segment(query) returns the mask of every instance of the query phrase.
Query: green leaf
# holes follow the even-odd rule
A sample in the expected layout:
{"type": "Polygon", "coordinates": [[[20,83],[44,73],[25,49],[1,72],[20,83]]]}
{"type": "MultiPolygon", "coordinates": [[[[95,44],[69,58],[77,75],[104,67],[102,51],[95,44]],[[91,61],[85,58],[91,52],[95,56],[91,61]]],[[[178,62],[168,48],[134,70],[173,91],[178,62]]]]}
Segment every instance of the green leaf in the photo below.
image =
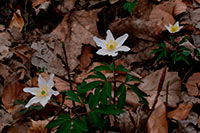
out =
{"type": "Polygon", "coordinates": [[[105,108],[99,108],[94,111],[102,114],[108,114],[106,115],[112,114],[113,115],[117,115],[124,112],[124,111],[120,109],[116,109],[114,106],[109,105],[105,106],[103,107],[105,108]]]}
{"type": "Polygon", "coordinates": [[[101,96],[101,100],[104,106],[105,105],[107,104],[107,97],[111,97],[112,87],[112,86],[110,82],[106,82],[103,87],[102,90],[101,96]]]}
{"type": "Polygon", "coordinates": [[[185,42],[187,42],[187,41],[189,37],[190,36],[185,36],[179,43],[179,45],[185,42]]]}
{"type": "Polygon", "coordinates": [[[70,120],[70,116],[69,115],[65,113],[61,113],[60,115],[59,113],[58,119],[61,119],[70,120]]]}
{"type": "Polygon", "coordinates": [[[129,70],[127,70],[124,66],[120,65],[118,65],[116,69],[116,71],[129,72],[129,70]]]}
{"type": "Polygon", "coordinates": [[[132,85],[128,84],[129,87],[135,92],[138,97],[140,101],[141,102],[145,104],[146,105],[148,105],[148,103],[144,97],[149,96],[144,92],[142,91],[134,85],[132,85]]]}
{"type": "Polygon", "coordinates": [[[87,80],[85,79],[90,79],[99,78],[95,75],[87,75],[89,76],[84,79],[87,80]]]}
{"type": "Polygon", "coordinates": [[[95,91],[95,95],[90,95],[89,98],[89,106],[92,111],[98,104],[100,99],[100,88],[97,88],[95,91]]]}
{"type": "Polygon", "coordinates": [[[72,91],[70,90],[69,89],[66,93],[66,96],[69,96],[71,98],[65,98],[67,99],[75,101],[79,103],[81,103],[81,102],[78,95],[72,91]]]}
{"type": "Polygon", "coordinates": [[[170,42],[174,45],[175,45],[174,41],[174,37],[170,36],[170,42]]]}
{"type": "Polygon", "coordinates": [[[68,121],[64,123],[57,129],[56,133],[68,133],[70,129],[71,125],[71,121],[68,121]]]}
{"type": "Polygon", "coordinates": [[[31,106],[28,108],[32,109],[39,110],[43,109],[43,106],[39,105],[34,105],[36,106],[31,106]]]}
{"type": "Polygon", "coordinates": [[[156,60],[157,63],[162,57],[163,57],[164,53],[163,52],[159,54],[156,60]]]}
{"type": "Polygon", "coordinates": [[[91,70],[90,72],[99,71],[103,71],[104,70],[108,71],[112,71],[110,67],[105,65],[101,65],[99,66],[98,66],[91,70]]]}
{"type": "Polygon", "coordinates": [[[76,117],[73,121],[74,126],[76,126],[83,131],[87,132],[88,130],[87,126],[87,122],[79,119],[77,118],[76,117]]]}
{"type": "Polygon", "coordinates": [[[94,72],[98,78],[99,78],[106,81],[107,80],[104,74],[98,71],[94,72]]]}
{"type": "Polygon", "coordinates": [[[95,112],[89,112],[89,116],[88,114],[89,118],[88,116],[89,120],[90,126],[100,128],[98,129],[103,130],[104,124],[102,121],[101,115],[99,113],[95,112]]]}
{"type": "Polygon", "coordinates": [[[125,82],[133,81],[137,81],[142,82],[140,79],[133,76],[129,74],[128,75],[127,73],[125,82]]]}
{"type": "Polygon", "coordinates": [[[102,81],[95,81],[91,82],[80,88],[82,89],[79,89],[78,94],[79,95],[80,94],[85,93],[90,90],[97,87],[98,86],[102,83],[105,83],[102,81]]]}
{"type": "Polygon", "coordinates": [[[126,88],[124,84],[121,84],[119,88],[119,89],[121,93],[121,95],[119,97],[117,106],[119,107],[117,108],[122,108],[124,105],[126,97],[126,88]]]}

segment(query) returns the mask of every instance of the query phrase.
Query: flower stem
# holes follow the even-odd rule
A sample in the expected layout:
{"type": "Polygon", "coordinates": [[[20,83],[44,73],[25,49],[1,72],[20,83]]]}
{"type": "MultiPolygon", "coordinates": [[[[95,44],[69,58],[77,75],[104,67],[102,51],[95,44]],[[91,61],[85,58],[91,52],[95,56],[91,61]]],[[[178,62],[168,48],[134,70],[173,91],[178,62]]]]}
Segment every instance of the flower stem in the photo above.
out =
{"type": "Polygon", "coordinates": [[[114,106],[116,103],[116,99],[115,98],[117,89],[116,91],[116,74],[115,65],[115,61],[113,59],[113,77],[114,83],[113,81],[114,85],[114,96],[113,100],[114,106]]]}

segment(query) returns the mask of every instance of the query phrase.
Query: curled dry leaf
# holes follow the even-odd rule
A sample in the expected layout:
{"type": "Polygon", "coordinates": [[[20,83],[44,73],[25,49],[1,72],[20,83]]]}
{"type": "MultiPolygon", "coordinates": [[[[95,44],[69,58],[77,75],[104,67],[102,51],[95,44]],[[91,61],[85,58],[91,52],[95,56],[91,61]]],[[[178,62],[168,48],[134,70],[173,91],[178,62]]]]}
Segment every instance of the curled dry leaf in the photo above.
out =
{"type": "MultiPolygon", "coordinates": [[[[51,121],[49,119],[45,120],[39,120],[35,121],[31,119],[31,125],[28,130],[27,133],[47,133],[47,128],[44,127],[49,123],[47,122],[51,121]]],[[[51,132],[54,133],[54,131],[51,132]]]]}
{"type": "Polygon", "coordinates": [[[40,5],[47,1],[48,0],[34,0],[32,3],[32,7],[35,8],[40,5]]]}
{"type": "Polygon", "coordinates": [[[9,26],[10,30],[11,29],[14,27],[18,28],[21,33],[22,29],[23,31],[24,21],[22,17],[21,12],[19,9],[17,11],[13,13],[13,16],[9,26]]]}
{"type": "MultiPolygon", "coordinates": [[[[147,132],[150,133],[168,133],[168,123],[166,117],[166,109],[165,105],[159,97],[158,100],[156,104],[155,108],[148,120],[147,125],[147,132]]],[[[150,104],[153,104],[154,100],[156,95],[152,95],[154,96],[148,97],[148,99],[147,99],[150,104]]]]}
{"type": "Polygon", "coordinates": [[[168,118],[172,118],[176,120],[183,120],[187,118],[189,114],[191,109],[192,109],[192,105],[190,104],[185,104],[187,105],[181,104],[180,103],[176,110],[172,111],[167,114],[168,118]]]}
{"type": "Polygon", "coordinates": [[[45,2],[41,4],[38,8],[34,8],[36,13],[37,16],[38,14],[41,10],[42,10],[46,11],[51,3],[51,1],[45,1],[45,2]]]}
{"type": "Polygon", "coordinates": [[[0,60],[4,59],[6,56],[7,58],[7,56],[9,52],[9,48],[7,46],[4,46],[0,47],[0,60]]]}
{"type": "Polygon", "coordinates": [[[96,24],[97,20],[98,20],[97,15],[97,13],[102,9],[97,9],[99,10],[83,11],[83,10],[75,12],[70,15],[69,14],[69,13],[66,14],[62,22],[53,30],[51,34],[52,36],[56,36],[57,38],[58,39],[65,42],[66,48],[66,53],[67,53],[70,70],[74,70],[77,66],[79,63],[78,56],[81,55],[82,44],[91,44],[91,45],[96,47],[93,37],[94,35],[98,35],[98,32],[96,24]],[[69,32],[70,30],[70,34],[69,32]]]}
{"type": "Polygon", "coordinates": [[[189,95],[192,96],[199,96],[200,95],[199,90],[200,76],[200,72],[199,72],[192,74],[189,78],[186,83],[187,90],[189,95]]]}
{"type": "Polygon", "coordinates": [[[4,110],[0,109],[0,118],[1,116],[0,123],[0,133],[5,126],[10,126],[13,120],[13,119],[11,115],[11,114],[5,112],[4,110]]]}
{"type": "Polygon", "coordinates": [[[185,3],[182,2],[182,0],[176,0],[175,2],[174,13],[175,17],[176,16],[187,11],[187,7],[185,3]]]}

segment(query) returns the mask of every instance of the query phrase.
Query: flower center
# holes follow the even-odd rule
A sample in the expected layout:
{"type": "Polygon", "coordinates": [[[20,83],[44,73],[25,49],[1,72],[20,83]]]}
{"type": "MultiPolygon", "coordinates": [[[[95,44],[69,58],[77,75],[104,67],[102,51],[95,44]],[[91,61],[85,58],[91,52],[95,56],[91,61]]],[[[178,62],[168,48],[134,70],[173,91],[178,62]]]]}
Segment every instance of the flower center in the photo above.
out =
{"type": "Polygon", "coordinates": [[[177,31],[179,27],[177,26],[173,26],[172,24],[171,28],[171,32],[176,32],[177,31]]]}
{"type": "Polygon", "coordinates": [[[112,40],[111,40],[107,42],[106,47],[108,50],[112,50],[117,46],[117,42],[112,40]]]}
{"type": "Polygon", "coordinates": [[[41,89],[37,91],[37,97],[42,97],[47,95],[48,90],[48,86],[44,86],[40,88],[41,89]]]}

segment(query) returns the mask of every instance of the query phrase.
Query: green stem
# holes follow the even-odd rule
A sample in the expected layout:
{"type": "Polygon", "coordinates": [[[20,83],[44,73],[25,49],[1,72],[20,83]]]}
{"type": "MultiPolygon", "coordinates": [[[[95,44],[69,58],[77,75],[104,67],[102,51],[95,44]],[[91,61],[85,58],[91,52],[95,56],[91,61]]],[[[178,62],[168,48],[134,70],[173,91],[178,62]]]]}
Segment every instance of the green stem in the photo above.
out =
{"type": "Polygon", "coordinates": [[[117,89],[116,91],[116,74],[115,65],[115,61],[113,59],[113,73],[114,87],[114,97],[113,102],[115,106],[116,102],[116,99],[115,98],[117,89]]]}

